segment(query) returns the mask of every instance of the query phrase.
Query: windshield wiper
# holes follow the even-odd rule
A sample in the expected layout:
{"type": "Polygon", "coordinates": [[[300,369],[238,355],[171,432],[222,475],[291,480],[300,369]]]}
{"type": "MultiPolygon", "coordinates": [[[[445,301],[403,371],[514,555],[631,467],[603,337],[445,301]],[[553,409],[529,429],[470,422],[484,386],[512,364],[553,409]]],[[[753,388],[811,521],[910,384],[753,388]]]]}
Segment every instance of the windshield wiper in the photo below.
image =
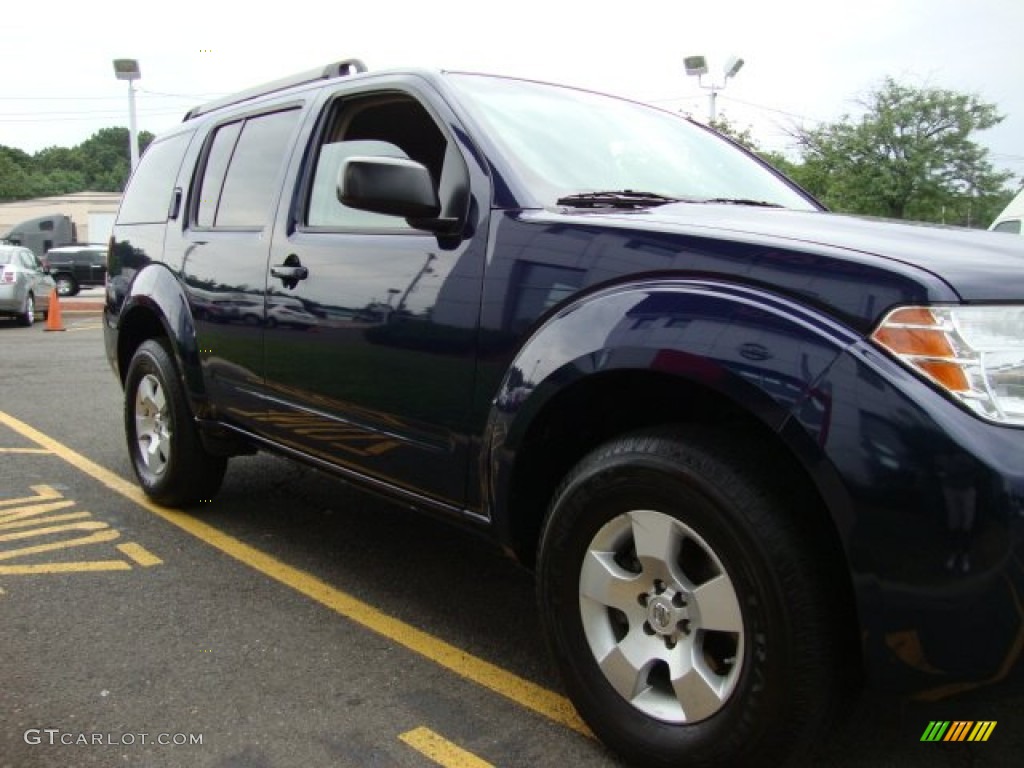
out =
{"type": "Polygon", "coordinates": [[[761,207],[782,208],[783,206],[778,204],[766,201],[760,200],[740,198],[712,198],[699,201],[705,203],[719,203],[740,205],[761,207]]]}
{"type": "Polygon", "coordinates": [[[619,207],[626,208],[647,207],[681,201],[680,198],[671,197],[655,193],[630,190],[618,190],[580,193],[561,197],[556,201],[558,205],[566,205],[576,207],[619,207]]]}

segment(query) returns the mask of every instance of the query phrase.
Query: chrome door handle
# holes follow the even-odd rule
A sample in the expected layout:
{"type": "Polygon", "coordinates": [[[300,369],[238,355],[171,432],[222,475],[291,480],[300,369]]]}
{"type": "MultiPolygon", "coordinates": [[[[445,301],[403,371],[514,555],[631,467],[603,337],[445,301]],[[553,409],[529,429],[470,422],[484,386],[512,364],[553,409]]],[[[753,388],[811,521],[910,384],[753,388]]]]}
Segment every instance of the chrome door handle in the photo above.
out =
{"type": "Polygon", "coordinates": [[[302,266],[296,266],[276,265],[271,267],[271,275],[277,278],[289,280],[305,280],[308,276],[308,269],[302,266]]]}

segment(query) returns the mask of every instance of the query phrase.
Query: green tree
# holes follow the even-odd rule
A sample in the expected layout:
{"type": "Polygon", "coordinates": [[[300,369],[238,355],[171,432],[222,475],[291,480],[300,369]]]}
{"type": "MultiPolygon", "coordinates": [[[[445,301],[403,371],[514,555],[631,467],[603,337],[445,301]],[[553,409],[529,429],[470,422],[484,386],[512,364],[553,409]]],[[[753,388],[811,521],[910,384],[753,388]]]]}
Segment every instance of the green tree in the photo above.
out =
{"type": "MultiPolygon", "coordinates": [[[[114,127],[102,129],[76,147],[49,147],[30,155],[21,150],[0,145],[0,200],[16,200],[42,196],[57,195],[90,190],[116,192],[122,191],[128,179],[130,166],[129,145],[129,132],[127,128],[114,127]]],[[[153,134],[144,131],[139,133],[140,155],[154,139],[153,134]]]]}
{"type": "Polygon", "coordinates": [[[763,149],[753,136],[751,127],[741,128],[733,123],[726,116],[720,115],[710,122],[710,127],[739,144],[746,149],[754,153],[771,165],[785,174],[792,177],[796,168],[795,164],[782,153],[763,149]]]}
{"type": "Polygon", "coordinates": [[[991,220],[986,212],[1007,199],[1010,174],[996,171],[988,159],[988,151],[974,141],[974,135],[999,123],[1003,118],[994,105],[982,102],[975,96],[942,89],[909,87],[888,78],[859,103],[865,110],[858,120],[845,115],[842,120],[809,129],[793,129],[803,163],[792,170],[793,178],[834,210],[898,218],[985,226],[991,220]]]}
{"type": "MultiPolygon", "coordinates": [[[[82,172],[89,188],[101,191],[121,191],[127,181],[130,169],[129,129],[120,127],[103,128],[71,151],[76,155],[75,161],[82,172]]],[[[152,140],[154,136],[147,132],[139,133],[140,155],[152,140]]]]}

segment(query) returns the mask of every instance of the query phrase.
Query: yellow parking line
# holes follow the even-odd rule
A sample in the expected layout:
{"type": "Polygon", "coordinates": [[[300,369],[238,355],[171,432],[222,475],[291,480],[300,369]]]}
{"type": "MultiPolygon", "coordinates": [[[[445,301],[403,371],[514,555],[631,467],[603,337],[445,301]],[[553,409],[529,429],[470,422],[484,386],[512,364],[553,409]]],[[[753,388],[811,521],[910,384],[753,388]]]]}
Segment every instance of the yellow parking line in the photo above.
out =
{"type": "Polygon", "coordinates": [[[493,768],[492,764],[485,761],[425,727],[420,727],[399,735],[401,740],[436,763],[447,768],[493,768]]]}
{"type": "Polygon", "coordinates": [[[559,724],[589,736],[589,731],[565,697],[527,680],[386,614],[310,575],[262,552],[185,513],[163,508],[150,501],[138,487],[16,418],[0,411],[0,422],[37,444],[48,449],[65,461],[131,501],[245,564],[342,615],[455,673],[511,700],[559,724]]]}
{"type": "Polygon", "coordinates": [[[13,522],[4,522],[0,523],[0,530],[6,530],[36,526],[43,524],[90,517],[90,512],[79,512],[40,518],[32,518],[17,520],[13,522]]]}
{"type": "Polygon", "coordinates": [[[0,522],[10,522],[16,520],[32,517],[54,511],[74,506],[75,502],[71,500],[62,500],[43,504],[26,505],[19,507],[12,507],[0,512],[0,522]]]}
{"type": "Polygon", "coordinates": [[[115,530],[109,530],[92,534],[88,536],[54,542],[11,550],[0,550],[0,560],[6,560],[21,556],[62,549],[96,543],[101,543],[114,540],[120,536],[119,532],[115,530]]]}
{"type": "Polygon", "coordinates": [[[10,533],[0,534],[0,542],[22,539],[74,530],[98,530],[105,529],[110,527],[107,523],[99,521],[83,521],[62,525],[50,526],[17,531],[10,533]]]}
{"type": "Polygon", "coordinates": [[[26,575],[86,572],[118,571],[131,570],[131,564],[120,560],[108,560],[106,561],[88,561],[23,565],[0,565],[0,575],[26,575]]]}
{"type": "Polygon", "coordinates": [[[148,567],[160,564],[163,562],[160,558],[154,555],[137,543],[132,542],[129,542],[117,545],[117,549],[141,566],[148,567]]]}

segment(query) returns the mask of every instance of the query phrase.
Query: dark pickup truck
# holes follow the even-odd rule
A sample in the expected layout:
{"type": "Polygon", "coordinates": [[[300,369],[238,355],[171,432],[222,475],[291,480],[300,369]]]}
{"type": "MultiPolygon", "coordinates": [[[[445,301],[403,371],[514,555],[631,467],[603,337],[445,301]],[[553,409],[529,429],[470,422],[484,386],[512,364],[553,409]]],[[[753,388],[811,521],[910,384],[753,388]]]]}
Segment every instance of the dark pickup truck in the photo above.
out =
{"type": "Polygon", "coordinates": [[[549,84],[465,73],[408,71],[370,73],[351,59],[198,107],[149,147],[126,192],[114,230],[105,316],[106,351],[124,389],[127,445],[140,484],[160,504],[188,506],[217,492],[229,456],[264,449],[311,464],[407,505],[481,531],[535,571],[543,627],[573,703],[596,734],[630,761],[650,766],[777,766],[814,741],[864,684],[936,695],[1014,679],[1020,649],[1024,495],[1024,243],[1004,235],[834,215],[758,158],[699,124],[645,105],[549,84]]]}
{"type": "Polygon", "coordinates": [[[56,284],[59,296],[73,296],[79,293],[82,287],[103,286],[105,282],[107,254],[107,246],[97,244],[60,246],[49,250],[45,256],[45,262],[56,284]]]}

